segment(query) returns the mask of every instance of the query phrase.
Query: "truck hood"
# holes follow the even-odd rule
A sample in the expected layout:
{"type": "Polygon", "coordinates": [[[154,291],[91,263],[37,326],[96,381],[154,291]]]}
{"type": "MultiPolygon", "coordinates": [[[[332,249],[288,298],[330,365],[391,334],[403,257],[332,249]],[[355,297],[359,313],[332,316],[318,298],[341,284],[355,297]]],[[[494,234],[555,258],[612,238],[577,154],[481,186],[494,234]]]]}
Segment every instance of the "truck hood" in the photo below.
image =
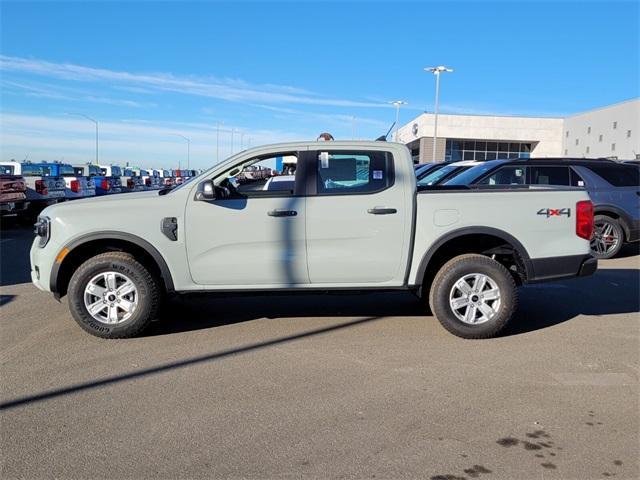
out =
{"type": "Polygon", "coordinates": [[[158,194],[158,190],[142,192],[115,194],[76,200],[55,204],[46,208],[41,212],[40,216],[47,216],[51,218],[75,211],[90,210],[98,214],[99,210],[107,209],[112,211],[116,209],[134,209],[146,200],[152,200],[154,197],[163,198],[158,194]]]}

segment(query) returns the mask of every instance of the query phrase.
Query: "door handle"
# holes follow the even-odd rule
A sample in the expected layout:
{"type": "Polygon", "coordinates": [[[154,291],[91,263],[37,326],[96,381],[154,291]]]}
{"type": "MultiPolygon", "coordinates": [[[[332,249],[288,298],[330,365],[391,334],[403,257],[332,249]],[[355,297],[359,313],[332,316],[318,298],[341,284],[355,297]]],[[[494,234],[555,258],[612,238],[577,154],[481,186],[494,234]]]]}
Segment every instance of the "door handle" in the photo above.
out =
{"type": "Polygon", "coordinates": [[[291,210],[282,210],[276,209],[267,212],[268,216],[277,217],[290,217],[297,216],[297,211],[291,210]]]}
{"type": "Polygon", "coordinates": [[[384,215],[393,214],[397,213],[397,209],[393,208],[379,207],[375,207],[370,209],[366,210],[369,214],[380,215],[384,215]]]}

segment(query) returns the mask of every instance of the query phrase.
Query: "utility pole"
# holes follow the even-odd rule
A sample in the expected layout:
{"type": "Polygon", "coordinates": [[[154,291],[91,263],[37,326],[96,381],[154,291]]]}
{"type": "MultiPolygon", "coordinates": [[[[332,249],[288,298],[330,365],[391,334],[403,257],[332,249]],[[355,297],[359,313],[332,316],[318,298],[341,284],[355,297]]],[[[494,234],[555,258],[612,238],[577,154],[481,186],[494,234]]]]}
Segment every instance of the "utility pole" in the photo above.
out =
{"type": "Polygon", "coordinates": [[[438,120],[439,102],[439,96],[440,74],[444,72],[451,72],[455,71],[451,68],[443,66],[439,66],[435,67],[427,67],[423,69],[434,74],[436,78],[435,103],[434,108],[434,131],[433,140],[432,161],[436,161],[435,159],[436,155],[437,133],[438,120]]]}
{"type": "Polygon", "coordinates": [[[67,115],[79,116],[89,120],[95,124],[95,164],[98,165],[98,159],[99,161],[98,152],[98,121],[86,115],[79,113],[67,113],[67,115]]]}
{"type": "Polygon", "coordinates": [[[187,169],[190,169],[190,139],[185,136],[181,134],[169,134],[171,135],[179,137],[184,139],[187,143],[187,169]]]}
{"type": "Polygon", "coordinates": [[[395,130],[394,141],[397,142],[399,141],[398,137],[399,123],[399,115],[401,106],[409,104],[407,102],[400,100],[395,100],[397,101],[388,102],[396,107],[395,127],[395,130]]]}

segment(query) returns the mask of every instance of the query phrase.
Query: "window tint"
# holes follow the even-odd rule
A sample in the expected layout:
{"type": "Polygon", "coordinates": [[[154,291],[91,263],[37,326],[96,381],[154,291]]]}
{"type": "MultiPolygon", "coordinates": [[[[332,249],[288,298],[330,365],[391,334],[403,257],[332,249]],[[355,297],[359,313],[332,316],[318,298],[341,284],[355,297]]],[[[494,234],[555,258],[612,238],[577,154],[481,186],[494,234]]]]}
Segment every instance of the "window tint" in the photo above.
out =
{"type": "Polygon", "coordinates": [[[75,176],[75,172],[74,168],[70,165],[60,165],[59,168],[60,175],[65,176],[75,176]]]}
{"type": "Polygon", "coordinates": [[[260,192],[276,190],[284,194],[294,195],[294,175],[297,163],[297,157],[294,155],[286,155],[263,157],[256,158],[245,164],[239,172],[228,178],[236,187],[238,193],[249,196],[256,195],[260,192]],[[291,181],[279,181],[280,185],[275,186],[274,181],[282,179],[286,177],[291,181]],[[270,184],[274,184],[273,188],[270,184]]]}
{"type": "Polygon", "coordinates": [[[530,184],[537,185],[552,185],[569,186],[570,182],[569,167],[541,166],[539,167],[530,167],[530,184]]]}
{"type": "Polygon", "coordinates": [[[616,165],[606,166],[589,166],[588,168],[613,186],[640,186],[640,168],[634,166],[616,165]]]}
{"type": "Polygon", "coordinates": [[[27,176],[52,176],[51,166],[36,165],[22,164],[22,175],[27,176]]]}
{"type": "Polygon", "coordinates": [[[391,154],[384,152],[334,152],[318,152],[317,165],[317,194],[371,193],[383,190],[393,183],[393,164],[391,154]]]}
{"type": "Polygon", "coordinates": [[[0,175],[13,175],[14,169],[14,167],[12,166],[0,166],[0,175]]]}
{"type": "Polygon", "coordinates": [[[507,166],[498,170],[481,180],[478,184],[485,185],[521,185],[525,184],[525,168],[521,166],[507,166]]]}

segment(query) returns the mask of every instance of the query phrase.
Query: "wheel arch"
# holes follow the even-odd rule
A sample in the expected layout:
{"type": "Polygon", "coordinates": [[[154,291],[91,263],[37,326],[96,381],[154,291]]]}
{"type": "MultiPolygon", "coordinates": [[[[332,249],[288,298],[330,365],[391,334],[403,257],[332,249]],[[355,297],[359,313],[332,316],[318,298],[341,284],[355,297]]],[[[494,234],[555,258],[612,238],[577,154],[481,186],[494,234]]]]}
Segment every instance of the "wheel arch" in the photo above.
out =
{"type": "Polygon", "coordinates": [[[491,254],[512,256],[517,267],[515,279],[519,285],[526,282],[531,273],[530,257],[526,249],[519,240],[503,230],[484,226],[476,226],[474,227],[464,227],[447,233],[437,239],[423,255],[416,274],[416,281],[423,289],[430,284],[435,272],[442,265],[455,256],[467,253],[491,254]]]}
{"type": "Polygon", "coordinates": [[[61,262],[55,261],[52,268],[50,278],[50,291],[58,298],[66,295],[68,284],[74,271],[83,262],[95,255],[109,251],[121,251],[133,254],[137,260],[154,271],[163,282],[165,291],[174,292],[174,284],[170,270],[162,255],[153,245],[142,238],[132,234],[121,232],[112,232],[108,231],[83,235],[73,240],[60,249],[56,259],[62,257],[61,262]],[[67,253],[62,254],[67,249],[67,253]]]}
{"type": "Polygon", "coordinates": [[[598,205],[594,206],[594,215],[603,215],[608,216],[618,221],[624,233],[625,238],[623,240],[629,239],[630,235],[630,230],[631,220],[628,214],[623,210],[618,207],[611,205],[605,204],[607,205],[598,205]]]}

